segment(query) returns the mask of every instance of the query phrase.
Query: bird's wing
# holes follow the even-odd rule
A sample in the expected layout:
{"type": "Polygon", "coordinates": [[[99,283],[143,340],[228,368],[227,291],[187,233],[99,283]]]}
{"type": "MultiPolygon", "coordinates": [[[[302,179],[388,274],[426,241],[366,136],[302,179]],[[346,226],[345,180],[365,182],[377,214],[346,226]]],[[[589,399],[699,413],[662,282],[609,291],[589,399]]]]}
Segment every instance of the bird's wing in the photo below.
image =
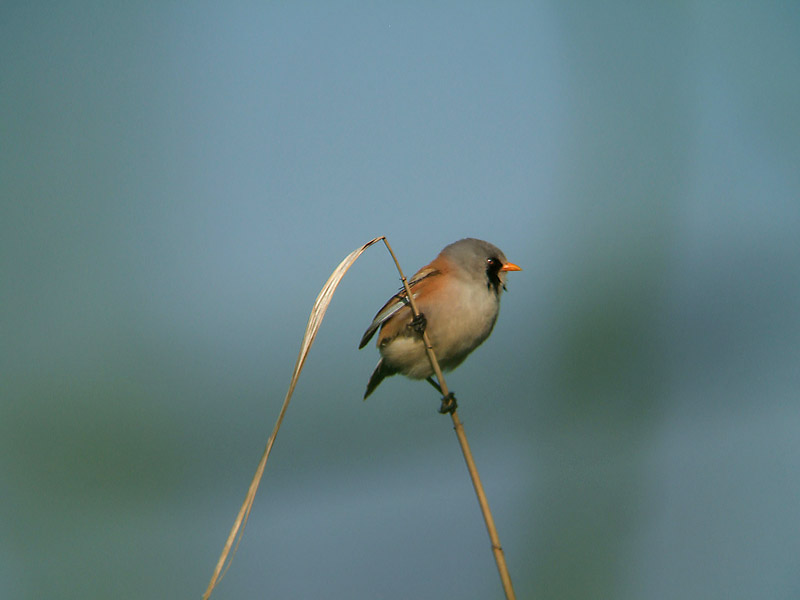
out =
{"type": "MultiPolygon", "coordinates": [[[[359,345],[359,349],[364,347],[368,343],[380,326],[388,320],[409,303],[408,302],[404,288],[391,297],[375,316],[372,322],[363,335],[359,345]]],[[[416,298],[420,290],[419,284],[424,280],[437,276],[442,272],[436,268],[428,265],[416,273],[409,282],[409,286],[412,292],[412,296],[416,298]]]]}

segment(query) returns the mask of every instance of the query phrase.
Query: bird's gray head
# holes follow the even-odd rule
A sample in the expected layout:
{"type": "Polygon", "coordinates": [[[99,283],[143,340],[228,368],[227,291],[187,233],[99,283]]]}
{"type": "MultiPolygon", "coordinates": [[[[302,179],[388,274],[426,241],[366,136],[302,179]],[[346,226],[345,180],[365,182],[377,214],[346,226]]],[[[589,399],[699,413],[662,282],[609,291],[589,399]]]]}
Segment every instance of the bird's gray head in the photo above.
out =
{"type": "Polygon", "coordinates": [[[499,295],[501,288],[506,290],[506,272],[513,270],[521,270],[517,265],[508,262],[503,252],[491,243],[473,238],[466,238],[446,246],[439,255],[446,258],[468,277],[478,279],[484,279],[488,288],[499,295]]]}

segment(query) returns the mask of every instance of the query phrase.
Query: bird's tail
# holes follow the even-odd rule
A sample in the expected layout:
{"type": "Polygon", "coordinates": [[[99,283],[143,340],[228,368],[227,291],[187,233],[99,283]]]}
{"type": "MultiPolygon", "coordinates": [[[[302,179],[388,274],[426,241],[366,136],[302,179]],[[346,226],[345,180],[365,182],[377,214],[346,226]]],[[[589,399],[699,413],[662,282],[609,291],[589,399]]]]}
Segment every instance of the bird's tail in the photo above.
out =
{"type": "Polygon", "coordinates": [[[366,400],[369,395],[374,391],[383,380],[385,378],[395,374],[395,371],[385,366],[383,359],[380,359],[375,368],[368,382],[366,390],[363,398],[366,400]]]}

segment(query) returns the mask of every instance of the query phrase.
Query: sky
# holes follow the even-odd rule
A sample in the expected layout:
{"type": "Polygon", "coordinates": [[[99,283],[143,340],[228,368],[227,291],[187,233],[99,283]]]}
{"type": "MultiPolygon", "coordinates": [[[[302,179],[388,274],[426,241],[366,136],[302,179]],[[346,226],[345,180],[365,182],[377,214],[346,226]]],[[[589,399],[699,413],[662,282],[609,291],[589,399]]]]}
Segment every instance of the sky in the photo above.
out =
{"type": "MultiPolygon", "coordinates": [[[[331,271],[348,253],[373,237],[386,235],[408,275],[429,261],[448,243],[467,236],[489,240],[516,264],[493,335],[448,377],[494,516],[518,598],[796,598],[800,593],[796,557],[800,552],[800,412],[800,277],[800,6],[789,2],[725,4],[702,0],[692,3],[420,2],[36,3],[7,2],[0,10],[0,589],[3,598],[201,597],[283,401],[312,303],[331,271]]],[[[400,283],[388,254],[377,244],[356,261],[333,298],[278,437],[237,556],[213,598],[503,598],[490,545],[449,418],[438,415],[439,398],[428,385],[394,376],[364,402],[360,398],[378,355],[374,347],[356,349],[364,329],[400,283]]]]}

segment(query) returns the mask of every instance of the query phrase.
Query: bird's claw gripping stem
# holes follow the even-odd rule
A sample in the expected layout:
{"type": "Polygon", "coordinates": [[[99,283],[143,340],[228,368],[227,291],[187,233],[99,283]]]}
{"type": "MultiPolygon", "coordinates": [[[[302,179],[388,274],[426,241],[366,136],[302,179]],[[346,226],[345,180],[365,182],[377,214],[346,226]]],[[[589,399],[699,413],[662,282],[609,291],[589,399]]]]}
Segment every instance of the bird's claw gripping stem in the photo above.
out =
{"type": "Polygon", "coordinates": [[[454,392],[451,391],[447,396],[443,396],[441,404],[439,411],[442,414],[452,414],[457,408],[457,402],[455,397],[454,392]]]}
{"type": "Polygon", "coordinates": [[[427,320],[424,314],[420,313],[414,317],[408,326],[420,335],[425,331],[427,325],[427,320]]]}

